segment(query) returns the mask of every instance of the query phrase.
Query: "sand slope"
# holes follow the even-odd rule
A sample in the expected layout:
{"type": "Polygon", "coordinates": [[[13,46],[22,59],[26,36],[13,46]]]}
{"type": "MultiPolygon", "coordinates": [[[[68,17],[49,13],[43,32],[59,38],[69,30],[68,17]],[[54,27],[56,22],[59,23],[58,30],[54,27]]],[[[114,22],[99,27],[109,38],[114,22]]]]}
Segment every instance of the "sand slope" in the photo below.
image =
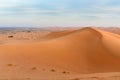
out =
{"type": "MultiPolygon", "coordinates": [[[[44,37],[45,39],[44,41],[27,43],[8,42],[0,45],[0,69],[4,73],[0,74],[0,78],[2,76],[13,77],[14,75],[18,77],[23,75],[24,73],[24,76],[29,75],[36,77],[37,76],[38,78],[40,74],[43,74],[43,72],[39,71],[41,69],[47,68],[45,69],[51,69],[53,68],[61,72],[63,71],[67,71],[71,73],[72,74],[91,73],[111,72],[119,72],[120,70],[120,49],[119,51],[120,43],[120,36],[115,34],[96,29],[92,28],[84,28],[79,30],[56,33],[52,33],[44,37]],[[38,70],[38,71],[30,73],[30,68],[33,68],[31,67],[36,67],[40,69],[38,70]],[[14,70],[9,70],[9,66],[5,66],[8,64],[10,64],[14,65],[14,70]]],[[[44,73],[46,74],[49,74],[49,72],[44,73]]]]}

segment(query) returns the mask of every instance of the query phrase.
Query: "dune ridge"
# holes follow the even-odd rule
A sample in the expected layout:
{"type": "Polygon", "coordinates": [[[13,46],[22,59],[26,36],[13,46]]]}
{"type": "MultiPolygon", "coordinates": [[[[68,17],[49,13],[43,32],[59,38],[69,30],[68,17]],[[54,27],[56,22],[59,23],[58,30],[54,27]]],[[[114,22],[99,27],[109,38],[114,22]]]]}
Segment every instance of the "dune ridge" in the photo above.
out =
{"type": "Polygon", "coordinates": [[[96,32],[97,36],[98,34],[102,36],[100,33],[91,27],[85,27],[85,28],[74,30],[68,30],[55,32],[51,32],[51,33],[43,37],[44,38],[51,39],[52,37],[52,39],[56,38],[65,37],[65,36],[73,34],[78,32],[78,33],[85,30],[90,30],[94,32],[96,32]]]}

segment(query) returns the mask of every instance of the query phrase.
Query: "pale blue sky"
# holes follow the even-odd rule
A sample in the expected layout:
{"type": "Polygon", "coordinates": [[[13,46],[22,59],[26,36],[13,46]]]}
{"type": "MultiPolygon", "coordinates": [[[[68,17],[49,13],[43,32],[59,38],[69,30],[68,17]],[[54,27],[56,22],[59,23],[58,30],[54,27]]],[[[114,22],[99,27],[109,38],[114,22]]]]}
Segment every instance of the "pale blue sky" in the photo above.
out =
{"type": "Polygon", "coordinates": [[[120,0],[0,0],[0,25],[13,26],[13,25],[20,26],[24,25],[25,26],[120,26],[120,0]]]}

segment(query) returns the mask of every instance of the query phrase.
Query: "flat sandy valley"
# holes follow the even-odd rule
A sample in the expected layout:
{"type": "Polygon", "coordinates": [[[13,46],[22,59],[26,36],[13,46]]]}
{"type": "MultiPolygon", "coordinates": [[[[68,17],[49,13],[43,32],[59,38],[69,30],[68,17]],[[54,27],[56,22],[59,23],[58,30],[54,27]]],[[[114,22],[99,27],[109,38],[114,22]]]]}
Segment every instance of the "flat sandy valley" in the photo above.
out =
{"type": "Polygon", "coordinates": [[[0,80],[120,80],[120,32],[120,28],[99,28],[89,27],[85,27],[83,28],[1,28],[0,31],[0,80]]]}

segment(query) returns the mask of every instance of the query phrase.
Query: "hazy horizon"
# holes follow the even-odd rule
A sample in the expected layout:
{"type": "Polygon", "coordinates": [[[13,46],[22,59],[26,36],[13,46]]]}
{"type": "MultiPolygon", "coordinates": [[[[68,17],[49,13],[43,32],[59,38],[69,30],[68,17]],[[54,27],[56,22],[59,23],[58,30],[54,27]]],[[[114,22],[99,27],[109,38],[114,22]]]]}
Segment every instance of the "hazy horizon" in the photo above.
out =
{"type": "Polygon", "coordinates": [[[108,26],[113,27],[119,27],[120,25],[120,15],[119,17],[120,9],[120,1],[118,0],[0,0],[0,27],[10,27],[8,26],[17,27],[32,27],[36,26],[34,27],[59,26],[67,27],[70,26],[96,26],[100,27],[100,26],[104,27],[108,26]]]}

